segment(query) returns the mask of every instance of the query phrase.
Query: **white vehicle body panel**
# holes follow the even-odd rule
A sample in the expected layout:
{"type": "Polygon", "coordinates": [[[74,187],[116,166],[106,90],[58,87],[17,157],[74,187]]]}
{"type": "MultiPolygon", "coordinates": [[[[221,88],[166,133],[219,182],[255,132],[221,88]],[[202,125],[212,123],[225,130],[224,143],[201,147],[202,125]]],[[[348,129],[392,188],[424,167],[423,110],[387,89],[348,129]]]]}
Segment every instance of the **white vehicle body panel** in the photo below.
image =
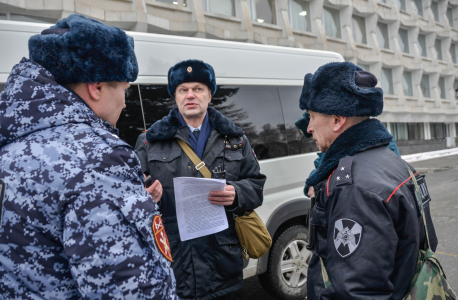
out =
{"type": "MultiPolygon", "coordinates": [[[[305,74],[314,72],[323,64],[335,61],[345,61],[340,54],[332,52],[243,43],[155,34],[132,32],[126,32],[135,39],[135,49],[139,66],[139,74],[136,84],[167,84],[167,72],[170,67],[180,61],[187,59],[200,59],[212,65],[215,69],[217,85],[254,85],[277,86],[302,86],[305,74]]],[[[305,181],[309,174],[314,168],[313,162],[317,157],[315,153],[309,153],[300,155],[288,156],[260,161],[261,172],[267,175],[267,181],[264,190],[264,204],[256,210],[263,221],[267,223],[272,213],[285,202],[296,199],[305,198],[303,191],[305,181]]],[[[49,28],[50,24],[44,24],[7,21],[0,21],[0,84],[4,84],[12,68],[16,64],[24,57],[28,57],[28,40],[32,35],[39,34],[42,30],[49,28]]],[[[257,269],[257,260],[251,259],[244,271],[244,278],[256,275],[257,269]]],[[[259,107],[261,115],[263,108],[259,107]]]]}

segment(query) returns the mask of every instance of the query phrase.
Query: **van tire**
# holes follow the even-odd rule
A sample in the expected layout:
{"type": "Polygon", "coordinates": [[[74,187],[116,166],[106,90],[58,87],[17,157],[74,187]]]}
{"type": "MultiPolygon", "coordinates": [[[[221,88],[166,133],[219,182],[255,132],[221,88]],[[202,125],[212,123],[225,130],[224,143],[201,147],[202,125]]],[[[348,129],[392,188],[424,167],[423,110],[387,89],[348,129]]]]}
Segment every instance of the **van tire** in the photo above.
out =
{"type": "Polygon", "coordinates": [[[307,273],[308,265],[313,254],[305,248],[307,240],[307,231],[305,226],[301,225],[295,225],[285,229],[274,242],[273,246],[270,253],[266,272],[258,276],[261,286],[270,294],[275,295],[278,299],[293,300],[304,299],[307,295],[307,273]],[[283,264],[285,272],[281,270],[282,262],[291,260],[295,261],[293,265],[292,263],[283,264]],[[295,269],[287,272],[286,270],[288,267],[295,269]],[[292,257],[292,254],[297,253],[296,258],[292,257]]]}

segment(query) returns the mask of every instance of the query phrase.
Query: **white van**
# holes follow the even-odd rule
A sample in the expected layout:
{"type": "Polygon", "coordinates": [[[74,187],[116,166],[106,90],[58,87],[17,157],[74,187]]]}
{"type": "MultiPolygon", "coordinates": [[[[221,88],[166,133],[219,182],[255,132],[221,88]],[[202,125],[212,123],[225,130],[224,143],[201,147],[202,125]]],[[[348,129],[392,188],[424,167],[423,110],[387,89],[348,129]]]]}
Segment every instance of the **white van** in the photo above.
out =
{"type": "MultiPolygon", "coordinates": [[[[126,94],[126,106],[117,125],[120,130],[120,136],[133,146],[139,134],[145,129],[141,107],[145,110],[146,127],[165,116],[175,103],[166,90],[168,69],[178,62],[187,59],[197,59],[205,61],[214,67],[218,88],[211,105],[230,118],[245,131],[258,157],[262,173],[268,175],[264,190],[264,203],[256,211],[265,223],[273,239],[273,244],[270,252],[257,260],[245,261],[244,278],[258,275],[263,287],[281,299],[303,299],[306,295],[307,270],[310,253],[305,247],[307,239],[306,221],[310,200],[303,192],[305,180],[314,168],[316,146],[310,139],[306,139],[294,125],[295,121],[303,115],[298,106],[305,73],[314,73],[319,66],[329,62],[345,60],[339,53],[272,46],[165,35],[128,32],[135,40],[135,50],[139,65],[139,77],[126,94]]],[[[0,89],[1,91],[11,69],[23,56],[28,57],[27,40],[50,26],[46,24],[0,21],[0,89]]]]}

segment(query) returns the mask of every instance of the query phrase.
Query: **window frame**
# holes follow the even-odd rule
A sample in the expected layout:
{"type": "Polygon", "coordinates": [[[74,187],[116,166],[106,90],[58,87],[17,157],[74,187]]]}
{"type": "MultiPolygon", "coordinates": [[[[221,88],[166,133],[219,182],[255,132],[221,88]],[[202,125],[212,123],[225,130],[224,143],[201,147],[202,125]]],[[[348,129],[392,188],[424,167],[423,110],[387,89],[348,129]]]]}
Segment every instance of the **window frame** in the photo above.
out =
{"type": "MultiPolygon", "coordinates": [[[[419,33],[417,39],[417,48],[420,47],[420,35],[424,40],[424,47],[421,47],[420,56],[422,57],[428,57],[428,49],[426,41],[426,35],[421,33],[419,33]],[[423,55],[423,49],[426,55],[424,56],[423,55]]],[[[420,50],[419,48],[418,50],[420,50]]]]}
{"type": "Polygon", "coordinates": [[[430,82],[431,78],[430,79],[430,74],[427,74],[423,73],[420,82],[420,88],[422,92],[423,97],[426,98],[431,98],[431,86],[430,82]],[[425,78],[427,78],[427,82],[426,80],[427,85],[427,89],[424,90],[428,92],[427,94],[429,95],[425,95],[425,92],[423,90],[423,85],[424,81],[422,80],[425,78]]]}
{"type": "MultiPolygon", "coordinates": [[[[381,22],[377,22],[376,29],[376,34],[378,43],[379,41],[379,46],[383,49],[387,49],[389,50],[391,45],[390,40],[390,35],[389,31],[388,24],[381,22]],[[383,45],[380,45],[380,40],[378,38],[377,33],[377,29],[379,29],[379,24],[380,24],[386,28],[386,39],[385,44],[387,43],[388,44],[388,48],[385,48],[385,45],[381,46],[383,45]]],[[[381,29],[380,32],[382,33],[381,29]]],[[[383,37],[383,34],[382,35],[383,37]]]]}
{"type": "Polygon", "coordinates": [[[449,5],[447,6],[446,15],[449,22],[449,24],[451,28],[455,28],[454,15],[453,11],[453,7],[449,5]],[[451,14],[451,20],[448,14],[449,10],[451,14]]]}
{"type": "Polygon", "coordinates": [[[322,22],[325,32],[326,37],[342,39],[341,20],[341,19],[340,15],[341,11],[335,8],[326,6],[323,6],[322,17],[322,22]],[[338,25],[336,25],[337,31],[337,36],[333,36],[327,35],[326,28],[325,24],[324,11],[326,11],[332,15],[330,16],[333,16],[332,11],[334,11],[335,12],[337,17],[338,17],[338,25]]]}
{"type": "MultiPolygon", "coordinates": [[[[357,43],[362,44],[367,44],[368,40],[367,41],[366,18],[358,15],[352,14],[352,16],[351,21],[352,19],[351,25],[353,37],[357,43]],[[357,19],[358,19],[358,18],[363,22],[364,28],[364,32],[360,32],[363,37],[362,42],[356,41],[353,27],[353,20],[355,20],[357,24],[359,23],[357,19]],[[356,20],[355,17],[357,18],[356,20]]],[[[360,27],[359,24],[358,26],[360,27]]]]}
{"type": "Polygon", "coordinates": [[[440,94],[440,99],[447,99],[447,95],[446,86],[445,80],[446,78],[442,76],[439,76],[438,85],[439,88],[441,93],[440,94]]]}
{"type": "Polygon", "coordinates": [[[439,4],[437,1],[436,1],[432,0],[431,3],[430,8],[433,13],[434,18],[435,22],[440,22],[439,4]],[[433,9],[433,6],[434,4],[437,9],[438,10],[433,9]]]}
{"type": "Polygon", "coordinates": [[[312,31],[311,28],[310,9],[310,1],[308,0],[289,0],[288,3],[288,7],[290,20],[290,24],[293,29],[298,30],[310,32],[312,31]],[[298,2],[303,2],[307,4],[308,8],[307,15],[308,13],[306,20],[307,28],[306,30],[299,28],[295,28],[293,24],[293,18],[292,3],[293,1],[298,2]]]}
{"type": "Polygon", "coordinates": [[[384,94],[390,95],[394,95],[394,87],[393,74],[393,70],[392,68],[388,68],[382,67],[381,72],[380,81],[381,79],[381,86],[384,94]],[[391,81],[388,87],[388,91],[385,91],[383,88],[384,82],[383,80],[384,70],[389,70],[390,72],[389,81],[391,81]]]}
{"type": "Polygon", "coordinates": [[[404,70],[402,76],[401,85],[403,89],[404,95],[408,97],[414,97],[413,89],[412,72],[413,71],[404,70]],[[410,81],[410,87],[409,85],[410,92],[409,96],[404,90],[404,86],[403,88],[402,84],[404,81],[405,80],[408,84],[410,81]],[[410,78],[406,79],[405,76],[405,75],[409,74],[410,78]]]}
{"type": "Polygon", "coordinates": [[[407,29],[400,27],[398,31],[398,37],[397,35],[398,41],[399,44],[399,39],[401,39],[404,45],[404,49],[401,49],[401,52],[409,54],[410,52],[409,35],[409,33],[408,29],[407,29]],[[405,43],[402,39],[401,32],[402,30],[403,34],[405,31],[405,37],[407,40],[405,43]],[[403,51],[406,49],[407,47],[407,51],[403,51]]]}
{"type": "Polygon", "coordinates": [[[442,40],[437,38],[436,39],[434,44],[434,48],[436,52],[436,57],[438,60],[442,60],[444,59],[443,54],[442,40]],[[437,45],[441,46],[440,47],[440,50],[437,49],[437,45]]]}
{"type": "MultiPolygon", "coordinates": [[[[212,0],[200,0],[205,3],[204,11],[216,14],[218,14],[226,16],[236,17],[236,11],[235,4],[235,0],[229,0],[232,4],[233,14],[227,14],[219,12],[217,12],[210,10],[210,1],[212,0]]],[[[219,1],[221,0],[217,0],[219,1]]],[[[202,4],[204,4],[203,2],[202,4]]]]}
{"type": "Polygon", "coordinates": [[[257,21],[260,20],[257,15],[256,6],[255,0],[248,0],[252,19],[252,21],[255,21],[260,24],[266,23],[267,24],[277,25],[276,7],[276,3],[275,0],[264,0],[267,1],[270,3],[273,3],[272,16],[273,22],[271,23],[269,23],[264,20],[261,22],[257,21]]]}
{"type": "Polygon", "coordinates": [[[413,0],[414,9],[416,12],[418,16],[424,17],[423,1],[421,0],[413,0]],[[418,7],[417,2],[418,1],[419,1],[421,5],[420,8],[418,7]]]}

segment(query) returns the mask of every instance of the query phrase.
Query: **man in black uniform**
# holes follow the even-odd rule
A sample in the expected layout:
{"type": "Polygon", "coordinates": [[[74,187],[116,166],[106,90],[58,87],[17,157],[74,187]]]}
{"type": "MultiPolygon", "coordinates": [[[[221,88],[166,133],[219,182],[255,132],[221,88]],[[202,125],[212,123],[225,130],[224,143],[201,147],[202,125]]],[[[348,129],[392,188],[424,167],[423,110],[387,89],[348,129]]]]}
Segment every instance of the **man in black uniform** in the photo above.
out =
{"type": "MultiPolygon", "coordinates": [[[[307,179],[307,186],[313,186],[316,197],[316,205],[312,208],[310,246],[315,251],[308,268],[308,300],[329,299],[344,300],[402,299],[407,292],[413,276],[419,250],[424,247],[425,234],[422,220],[412,189],[412,183],[407,167],[402,159],[387,147],[392,137],[381,122],[368,117],[381,115],[383,108],[383,91],[375,87],[377,80],[375,76],[348,62],[327,64],[319,68],[316,73],[306,75],[300,101],[300,108],[309,111],[311,118],[307,131],[312,134],[320,151],[325,153],[322,162],[314,174],[307,179]]],[[[438,242],[430,218],[429,203],[425,208],[431,247],[434,251],[438,242]]]]}
{"type": "MultiPolygon", "coordinates": [[[[148,131],[139,136],[136,146],[136,151],[140,159],[143,172],[161,183],[163,194],[159,203],[160,209],[171,247],[173,260],[172,265],[176,277],[178,294],[181,299],[232,299],[232,293],[241,288],[243,263],[240,245],[235,230],[233,214],[241,215],[262,205],[263,196],[262,192],[266,177],[260,173],[259,166],[247,138],[240,127],[235,126],[233,122],[214,109],[208,106],[217,89],[213,67],[201,61],[189,60],[178,63],[170,69],[168,75],[168,92],[176,101],[178,107],[171,110],[168,116],[152,125],[148,131]],[[214,205],[224,205],[228,217],[229,228],[219,233],[185,241],[180,241],[175,205],[173,177],[203,177],[179,145],[177,139],[186,142],[210,170],[214,171],[216,167],[225,168],[227,184],[225,191],[211,192],[209,199],[214,205]]],[[[160,195],[152,196],[157,200],[160,195]]]]}

